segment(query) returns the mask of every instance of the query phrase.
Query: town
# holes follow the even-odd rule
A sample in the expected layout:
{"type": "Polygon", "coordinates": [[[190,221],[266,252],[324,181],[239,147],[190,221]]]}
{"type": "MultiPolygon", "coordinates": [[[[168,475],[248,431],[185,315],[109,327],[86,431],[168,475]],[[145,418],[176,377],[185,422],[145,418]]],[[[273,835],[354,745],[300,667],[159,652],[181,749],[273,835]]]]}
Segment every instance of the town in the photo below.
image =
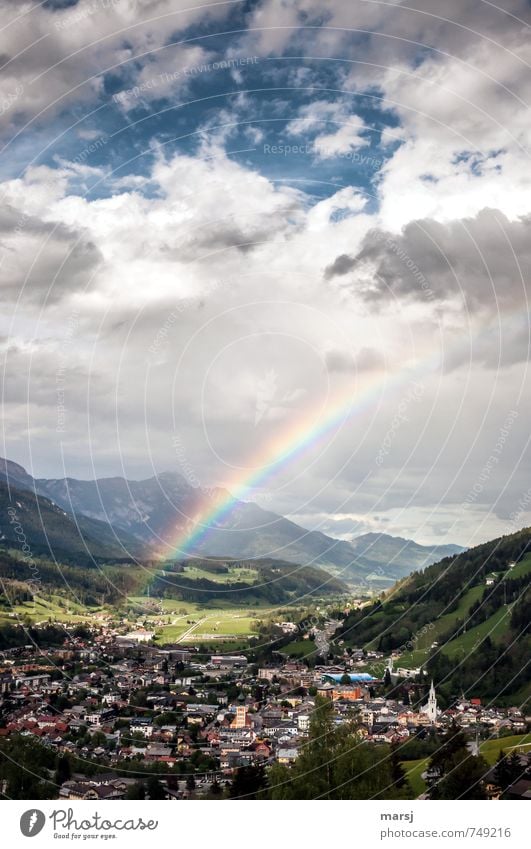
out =
{"type": "MultiPolygon", "coordinates": [[[[273,651],[263,666],[248,660],[246,654],[204,654],[197,645],[181,643],[155,645],[152,632],[141,628],[128,632],[107,623],[86,624],[68,633],[61,644],[38,653],[32,644],[0,651],[0,747],[14,745],[20,762],[20,751],[44,766],[31,791],[62,800],[144,798],[176,800],[251,796],[272,764],[292,768],[307,746],[316,706],[328,703],[333,728],[351,728],[356,747],[386,747],[400,760],[411,798],[424,798],[437,774],[422,760],[450,730],[458,728],[465,736],[470,754],[489,754],[492,767],[483,780],[487,798],[531,798],[530,718],[517,707],[495,707],[473,697],[460,697],[443,709],[438,704],[436,683],[394,668],[395,656],[349,648],[330,657],[327,652],[338,622],[330,619],[313,635],[317,649],[314,658],[297,660],[273,651]],[[515,768],[503,787],[494,763],[502,751],[515,768]]],[[[19,777],[3,770],[0,792],[9,798],[19,777]]],[[[281,623],[285,632],[296,628],[292,623],[281,623]]]]}

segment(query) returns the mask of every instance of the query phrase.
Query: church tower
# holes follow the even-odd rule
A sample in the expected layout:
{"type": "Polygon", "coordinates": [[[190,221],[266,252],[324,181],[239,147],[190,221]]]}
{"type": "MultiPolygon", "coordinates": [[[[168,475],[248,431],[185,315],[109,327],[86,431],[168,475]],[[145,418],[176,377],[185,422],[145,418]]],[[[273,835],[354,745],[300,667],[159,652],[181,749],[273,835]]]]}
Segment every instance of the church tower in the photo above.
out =
{"type": "Polygon", "coordinates": [[[437,702],[435,690],[433,681],[432,679],[431,683],[428,700],[427,704],[423,707],[423,711],[428,717],[431,723],[435,723],[437,716],[437,702]]]}

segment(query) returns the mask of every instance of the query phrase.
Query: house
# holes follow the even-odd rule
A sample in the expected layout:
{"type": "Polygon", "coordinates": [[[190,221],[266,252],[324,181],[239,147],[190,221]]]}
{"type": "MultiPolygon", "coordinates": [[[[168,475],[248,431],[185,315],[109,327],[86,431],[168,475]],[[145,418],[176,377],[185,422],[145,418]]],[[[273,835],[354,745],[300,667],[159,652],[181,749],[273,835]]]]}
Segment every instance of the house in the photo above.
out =
{"type": "Polygon", "coordinates": [[[123,642],[129,642],[134,644],[147,643],[153,640],[155,636],[155,632],[151,632],[143,629],[140,630],[132,631],[123,636],[118,636],[116,641],[123,642]]]}
{"type": "Polygon", "coordinates": [[[297,723],[298,731],[305,733],[309,733],[310,723],[310,714],[299,714],[297,717],[297,723]]]}
{"type": "Polygon", "coordinates": [[[265,742],[261,741],[254,746],[254,751],[256,756],[258,760],[268,760],[271,755],[271,749],[265,742]]]}
{"type": "Polygon", "coordinates": [[[295,748],[279,748],[277,755],[277,759],[279,764],[288,764],[293,763],[297,759],[298,755],[298,750],[295,748]]]}
{"type": "Polygon", "coordinates": [[[278,667],[263,667],[258,670],[258,680],[271,681],[276,677],[278,678],[280,674],[280,671],[278,667]]]}
{"type": "Polygon", "coordinates": [[[144,752],[145,761],[155,761],[164,760],[171,757],[172,749],[169,747],[162,744],[149,744],[144,752]]]}
{"type": "Polygon", "coordinates": [[[505,799],[516,800],[531,800],[531,779],[521,778],[509,787],[504,795],[505,799]]]}

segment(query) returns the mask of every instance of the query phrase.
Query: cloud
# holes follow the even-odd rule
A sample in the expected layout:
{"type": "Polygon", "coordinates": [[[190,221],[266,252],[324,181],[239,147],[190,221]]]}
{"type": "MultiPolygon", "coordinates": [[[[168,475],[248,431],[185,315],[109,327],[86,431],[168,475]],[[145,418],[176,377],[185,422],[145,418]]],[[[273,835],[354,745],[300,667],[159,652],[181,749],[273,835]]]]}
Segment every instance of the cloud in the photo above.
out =
{"type": "Polygon", "coordinates": [[[325,353],[325,361],[328,369],[332,372],[339,372],[354,373],[358,371],[371,371],[385,368],[385,358],[381,352],[371,347],[363,347],[354,355],[350,352],[341,351],[333,348],[325,353]]]}
{"type": "Polygon", "coordinates": [[[20,300],[44,306],[53,304],[73,291],[83,291],[88,287],[103,258],[97,247],[81,229],[75,229],[60,223],[54,224],[5,206],[0,222],[0,265],[2,276],[0,296],[4,303],[13,303],[20,300]]]}
{"type": "Polygon", "coordinates": [[[190,466],[204,484],[224,483],[236,474],[253,474],[268,450],[297,433],[302,450],[264,479],[272,507],[350,534],[348,523],[435,540],[444,531],[459,543],[499,528],[526,488],[527,435],[522,401],[528,396],[528,292],[530,245],[527,4],[512,0],[501,10],[491,4],[450,0],[443,13],[433,0],[417,4],[346,3],[342,0],[268,0],[246,5],[164,0],[119,0],[106,6],[86,0],[61,10],[0,1],[5,28],[0,50],[7,61],[0,86],[0,114],[7,141],[29,120],[29,128],[11,141],[3,157],[17,177],[1,183],[0,256],[2,267],[5,438],[14,458],[24,461],[29,450],[42,475],[75,474],[148,473],[177,465],[172,439],[177,434],[190,466]],[[461,506],[514,404],[521,412],[496,471],[467,515],[461,506]],[[229,153],[233,142],[245,149],[275,135],[306,141],[312,158],[229,153]],[[133,124],[132,110],[193,92],[195,82],[212,99],[133,124]],[[273,92],[232,91],[246,84],[246,67],[213,68],[218,57],[261,57],[258,72],[273,92]],[[64,111],[72,122],[96,110],[74,133],[83,149],[75,155],[55,146],[58,118],[64,111]],[[423,384],[423,398],[399,415],[413,380],[423,384]],[[19,169],[50,143],[48,165],[19,169]],[[64,394],[65,428],[57,433],[58,389],[64,394]],[[202,38],[227,24],[239,32],[216,39],[202,38]],[[360,165],[370,143],[371,175],[360,165]],[[221,109],[217,95],[227,82],[228,94],[221,109]]]}
{"type": "Polygon", "coordinates": [[[370,143],[369,139],[361,134],[368,129],[362,118],[355,114],[351,114],[345,105],[321,100],[302,106],[299,110],[298,117],[289,122],[285,128],[288,135],[305,137],[310,134],[314,134],[311,144],[311,150],[321,159],[332,159],[339,156],[344,156],[370,143]],[[340,125],[338,129],[327,132],[322,132],[328,124],[340,125]]]}
{"type": "MultiPolygon", "coordinates": [[[[0,102],[6,106],[0,110],[0,123],[7,130],[16,130],[21,124],[39,118],[48,120],[73,102],[89,101],[101,96],[103,78],[106,73],[123,76],[124,81],[134,81],[136,64],[143,58],[167,47],[167,56],[148,72],[154,77],[168,68],[181,69],[190,62],[194,63],[204,57],[201,48],[175,48],[168,45],[194,23],[220,20],[230,12],[230,5],[216,4],[209,6],[198,0],[83,0],[65,8],[55,8],[47,4],[21,6],[8,0],[0,0],[0,12],[3,23],[0,39],[0,54],[4,59],[2,79],[0,86],[0,102]]],[[[163,81],[161,93],[165,93],[163,81]]]]}
{"type": "Polygon", "coordinates": [[[530,295],[528,282],[531,265],[531,218],[527,216],[512,222],[499,210],[484,209],[473,218],[442,223],[431,219],[412,221],[398,234],[376,229],[366,235],[360,251],[355,255],[340,255],[325,270],[326,280],[351,274],[353,286],[357,279],[370,277],[370,285],[358,288],[366,299],[375,301],[406,297],[425,302],[429,300],[462,302],[466,310],[493,313],[525,306],[530,295]]]}

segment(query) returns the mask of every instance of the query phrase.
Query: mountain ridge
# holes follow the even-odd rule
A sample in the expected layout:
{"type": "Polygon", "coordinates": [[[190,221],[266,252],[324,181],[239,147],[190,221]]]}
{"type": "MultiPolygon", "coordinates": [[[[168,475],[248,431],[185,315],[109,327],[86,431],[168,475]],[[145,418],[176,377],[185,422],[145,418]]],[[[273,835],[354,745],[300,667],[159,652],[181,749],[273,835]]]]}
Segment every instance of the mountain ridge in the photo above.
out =
{"type": "MultiPolygon", "coordinates": [[[[306,529],[287,518],[262,508],[253,502],[235,500],[230,510],[204,534],[197,536],[194,546],[185,552],[191,556],[246,558],[276,557],[291,562],[325,567],[334,576],[355,583],[369,583],[373,586],[386,586],[417,568],[439,559],[441,555],[438,547],[425,547],[411,541],[384,535],[367,535],[351,542],[337,539],[317,530],[306,529]]],[[[0,460],[0,479],[31,491],[50,500],[72,516],[80,516],[103,523],[120,539],[135,540],[137,545],[151,551],[166,552],[167,557],[182,556],[174,543],[185,532],[191,518],[211,509],[228,495],[224,489],[205,490],[191,486],[179,472],[164,472],[143,480],[130,480],[118,476],[88,480],[72,478],[34,478],[20,465],[8,460],[0,460]]],[[[455,553],[463,549],[458,546],[452,546],[455,553]]]]}
{"type": "Polygon", "coordinates": [[[424,669],[437,683],[437,689],[448,699],[463,689],[468,696],[495,698],[501,702],[516,698],[524,703],[531,695],[528,668],[531,649],[530,621],[531,591],[531,528],[526,528],[479,545],[414,572],[403,580],[381,599],[349,614],[335,634],[349,646],[396,654],[395,667],[409,670],[424,669]]]}

